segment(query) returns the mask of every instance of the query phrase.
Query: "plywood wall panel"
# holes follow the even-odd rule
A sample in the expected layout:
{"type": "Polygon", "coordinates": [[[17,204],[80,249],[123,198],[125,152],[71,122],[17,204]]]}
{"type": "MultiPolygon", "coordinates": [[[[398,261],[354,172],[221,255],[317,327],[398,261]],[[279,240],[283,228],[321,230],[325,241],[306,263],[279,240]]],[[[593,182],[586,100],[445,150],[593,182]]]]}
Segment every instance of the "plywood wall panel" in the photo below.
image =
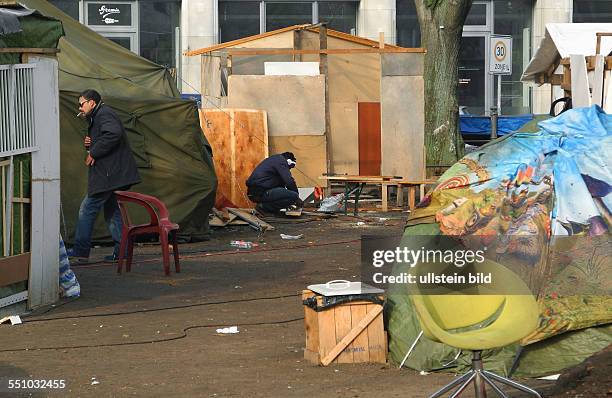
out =
{"type": "Polygon", "coordinates": [[[286,151],[293,152],[297,160],[297,169],[292,169],[292,174],[297,183],[298,187],[306,187],[321,186],[323,181],[319,180],[319,176],[326,172],[326,142],[324,136],[269,136],[269,150],[270,154],[278,154],[286,151]]]}
{"type": "Polygon", "coordinates": [[[229,99],[228,104],[230,108],[240,108],[261,109],[266,111],[268,115],[269,136],[292,135],[322,135],[325,131],[325,111],[324,80],[323,76],[257,76],[247,75],[243,76],[233,75],[229,77],[229,99]]]}
{"type": "Polygon", "coordinates": [[[332,150],[333,170],[336,173],[344,173],[352,175],[359,175],[359,165],[358,161],[359,157],[358,134],[358,104],[355,102],[335,103],[333,101],[330,105],[331,143],[332,150]]]}
{"type": "Polygon", "coordinates": [[[419,76],[388,76],[382,78],[381,126],[382,158],[381,171],[382,175],[396,175],[408,180],[421,180],[425,177],[424,156],[424,85],[423,78],[419,76]]]}

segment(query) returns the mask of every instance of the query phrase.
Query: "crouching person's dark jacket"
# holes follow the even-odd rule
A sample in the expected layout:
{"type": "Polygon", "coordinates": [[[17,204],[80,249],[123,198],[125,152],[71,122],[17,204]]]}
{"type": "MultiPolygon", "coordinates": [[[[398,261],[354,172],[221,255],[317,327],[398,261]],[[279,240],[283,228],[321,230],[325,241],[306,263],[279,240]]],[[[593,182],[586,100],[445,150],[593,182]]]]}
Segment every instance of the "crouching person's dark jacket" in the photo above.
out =
{"type": "Polygon", "coordinates": [[[271,156],[263,160],[254,170],[246,182],[249,197],[257,200],[267,190],[274,188],[282,187],[295,192],[299,192],[295,181],[291,174],[286,158],[279,154],[271,156]]]}

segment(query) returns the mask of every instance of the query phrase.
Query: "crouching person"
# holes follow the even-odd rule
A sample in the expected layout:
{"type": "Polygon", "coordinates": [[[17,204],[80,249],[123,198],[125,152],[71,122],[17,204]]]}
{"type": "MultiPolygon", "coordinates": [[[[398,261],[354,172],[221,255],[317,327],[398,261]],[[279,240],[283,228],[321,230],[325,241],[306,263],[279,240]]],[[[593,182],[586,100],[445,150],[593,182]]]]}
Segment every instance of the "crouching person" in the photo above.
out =
{"type": "Polygon", "coordinates": [[[281,209],[285,209],[302,207],[303,203],[299,198],[297,185],[291,173],[291,169],[296,166],[296,159],[293,153],[289,152],[284,153],[271,156],[263,160],[254,170],[246,182],[247,188],[247,194],[250,200],[257,204],[256,209],[261,212],[268,213],[279,213],[281,209]]]}

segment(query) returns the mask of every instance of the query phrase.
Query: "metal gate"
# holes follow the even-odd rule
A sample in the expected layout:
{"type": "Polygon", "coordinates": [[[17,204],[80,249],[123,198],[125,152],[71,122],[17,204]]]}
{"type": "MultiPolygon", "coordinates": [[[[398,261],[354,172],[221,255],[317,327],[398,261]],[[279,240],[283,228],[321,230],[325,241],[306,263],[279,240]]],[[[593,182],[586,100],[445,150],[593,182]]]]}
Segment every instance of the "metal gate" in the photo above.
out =
{"type": "MultiPolygon", "coordinates": [[[[29,159],[21,159],[15,162],[15,156],[37,151],[35,130],[34,87],[34,64],[17,64],[15,65],[0,65],[0,158],[1,202],[0,217],[2,221],[1,225],[0,258],[23,254],[29,238],[24,230],[29,230],[29,219],[31,200],[24,192],[30,192],[29,185],[29,159]]],[[[0,308],[27,299],[27,284],[21,283],[27,280],[27,272],[17,272],[13,269],[0,286],[0,308]]]]}

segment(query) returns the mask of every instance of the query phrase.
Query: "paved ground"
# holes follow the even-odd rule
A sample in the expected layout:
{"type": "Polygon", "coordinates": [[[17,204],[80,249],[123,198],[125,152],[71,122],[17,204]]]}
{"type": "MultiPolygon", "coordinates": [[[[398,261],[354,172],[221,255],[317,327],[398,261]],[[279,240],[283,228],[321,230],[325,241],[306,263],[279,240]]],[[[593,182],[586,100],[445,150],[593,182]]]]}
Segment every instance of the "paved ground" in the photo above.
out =
{"type": "MultiPolygon", "coordinates": [[[[374,217],[357,226],[358,219],[345,217],[307,222],[270,221],[277,229],[262,236],[258,251],[235,251],[228,245],[231,239],[258,240],[257,233],[246,226],[216,230],[211,241],[180,246],[182,273],[164,277],[157,247],[143,247],[136,250],[136,264],[130,274],[117,275],[113,266],[105,264],[74,267],[82,287],[82,297],[36,314],[20,327],[0,326],[0,375],[20,379],[65,379],[68,387],[54,396],[86,397],[165,396],[188,397],[425,397],[450,380],[453,375],[433,374],[422,376],[413,371],[386,365],[337,365],[324,368],[303,361],[304,332],[299,292],[309,284],[336,279],[357,279],[359,269],[360,235],[374,232],[400,235],[403,224],[400,213],[395,213],[397,218],[384,221],[374,217]],[[217,335],[215,329],[221,326],[239,325],[240,334],[217,335]],[[278,233],[304,233],[303,240],[282,241],[278,233]]],[[[100,258],[109,251],[104,248],[93,251],[95,258],[100,258]]],[[[549,386],[535,382],[544,391],[549,386]]],[[[27,396],[53,395],[46,392],[27,396]]]]}

